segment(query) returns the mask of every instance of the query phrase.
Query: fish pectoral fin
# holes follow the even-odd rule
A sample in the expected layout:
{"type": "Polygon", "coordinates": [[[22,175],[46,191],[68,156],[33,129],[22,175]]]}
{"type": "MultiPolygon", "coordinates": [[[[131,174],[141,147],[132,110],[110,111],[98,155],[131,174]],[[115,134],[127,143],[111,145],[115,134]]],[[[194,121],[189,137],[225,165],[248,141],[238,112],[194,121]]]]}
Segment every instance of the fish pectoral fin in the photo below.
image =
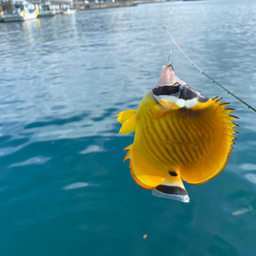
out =
{"type": "Polygon", "coordinates": [[[165,110],[159,110],[155,112],[154,113],[154,117],[155,119],[159,119],[165,116],[166,112],[165,110]]]}
{"type": "Polygon", "coordinates": [[[153,189],[152,193],[154,196],[161,197],[169,199],[177,200],[185,203],[189,203],[190,201],[190,199],[186,190],[180,177],[174,172],[177,176],[168,178],[161,184],[154,189],[153,189]]]}
{"type": "Polygon", "coordinates": [[[164,117],[166,113],[166,109],[165,109],[161,106],[160,105],[156,105],[154,108],[154,112],[153,116],[156,120],[157,119],[164,117]]]}
{"type": "Polygon", "coordinates": [[[122,124],[131,117],[137,113],[137,111],[135,110],[125,110],[127,111],[123,111],[119,113],[120,114],[113,116],[116,117],[117,117],[117,121],[121,123],[122,124]]]}
{"type": "Polygon", "coordinates": [[[128,134],[134,132],[136,130],[136,126],[138,114],[135,114],[129,118],[123,123],[121,128],[119,132],[121,134],[128,134]]]}
{"type": "Polygon", "coordinates": [[[176,103],[178,99],[179,98],[173,97],[169,97],[171,96],[167,97],[172,99],[173,100],[167,99],[169,100],[165,99],[161,99],[160,102],[159,102],[163,109],[167,110],[166,111],[172,108],[176,103]]]}

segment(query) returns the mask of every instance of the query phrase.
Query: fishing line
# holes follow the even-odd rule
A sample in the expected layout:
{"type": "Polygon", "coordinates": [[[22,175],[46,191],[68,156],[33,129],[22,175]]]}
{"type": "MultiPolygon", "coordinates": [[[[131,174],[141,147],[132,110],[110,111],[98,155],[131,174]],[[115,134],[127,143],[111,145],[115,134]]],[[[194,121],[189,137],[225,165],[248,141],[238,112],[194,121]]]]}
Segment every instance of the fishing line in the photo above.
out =
{"type": "MultiPolygon", "coordinates": [[[[256,114],[256,109],[244,101],[234,94],[228,90],[223,86],[216,81],[210,76],[206,73],[190,59],[187,55],[181,48],[177,43],[175,40],[166,28],[164,25],[163,29],[164,28],[166,32],[169,36],[173,43],[183,55],[192,65],[200,71],[200,73],[204,75],[215,84],[221,88],[221,89],[225,91],[240,102],[241,103],[247,107],[251,110],[256,114]]],[[[169,62],[169,57],[168,60],[169,62]]]]}
{"type": "MultiPolygon", "coordinates": [[[[170,12],[170,21],[171,27],[173,25],[172,20],[173,22],[173,17],[172,19],[173,15],[172,16],[174,9],[175,8],[172,8],[173,7],[171,2],[171,9],[172,9],[170,12]]],[[[170,61],[169,61],[172,56],[173,50],[173,45],[171,42],[171,50],[169,54],[168,61],[170,65],[170,61]]]]}

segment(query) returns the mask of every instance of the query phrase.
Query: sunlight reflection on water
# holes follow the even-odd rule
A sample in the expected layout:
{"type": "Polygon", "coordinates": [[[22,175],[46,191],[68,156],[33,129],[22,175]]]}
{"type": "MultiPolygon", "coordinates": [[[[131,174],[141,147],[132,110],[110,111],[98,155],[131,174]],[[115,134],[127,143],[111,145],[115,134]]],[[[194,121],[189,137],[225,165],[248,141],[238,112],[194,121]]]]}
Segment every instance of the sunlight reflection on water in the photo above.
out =
{"type": "Polygon", "coordinates": [[[54,17],[24,23],[0,24],[1,61],[0,66],[0,157],[1,170],[0,175],[0,250],[3,255],[85,255],[120,255],[120,251],[125,255],[251,255],[255,250],[255,233],[256,225],[253,211],[249,213],[249,206],[256,210],[255,162],[256,144],[256,119],[254,114],[203,76],[173,47],[163,28],[167,27],[186,53],[204,70],[216,80],[247,102],[255,107],[256,91],[255,47],[256,21],[256,5],[254,1],[213,1],[167,2],[163,4],[146,4],[135,7],[79,12],[74,15],[58,15],[54,17]],[[155,86],[165,63],[171,48],[173,52],[171,57],[177,76],[204,95],[210,97],[224,97],[223,102],[231,102],[230,107],[237,109],[235,115],[239,116],[238,139],[225,170],[213,180],[201,186],[186,185],[192,201],[188,205],[153,197],[150,192],[137,186],[131,178],[128,163],[123,163],[124,155],[123,148],[132,143],[133,135],[123,136],[118,135],[120,125],[113,116],[126,109],[135,109],[146,92],[155,86]],[[147,240],[142,239],[144,234],[148,235],[147,240]],[[173,9],[173,15],[168,14],[173,9]]]}

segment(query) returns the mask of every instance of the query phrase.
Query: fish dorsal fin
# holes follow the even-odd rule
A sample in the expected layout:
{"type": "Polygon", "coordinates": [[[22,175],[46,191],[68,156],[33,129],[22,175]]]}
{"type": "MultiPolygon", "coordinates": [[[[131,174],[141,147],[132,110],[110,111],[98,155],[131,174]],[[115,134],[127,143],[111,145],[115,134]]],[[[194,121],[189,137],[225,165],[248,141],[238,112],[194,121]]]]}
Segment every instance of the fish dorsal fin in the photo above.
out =
{"type": "Polygon", "coordinates": [[[137,111],[135,110],[125,110],[127,111],[123,111],[118,114],[119,115],[117,115],[113,117],[117,117],[117,121],[121,123],[122,124],[131,117],[137,113],[137,111]]]}
{"type": "Polygon", "coordinates": [[[123,123],[121,128],[119,132],[121,134],[128,134],[134,132],[136,130],[136,126],[138,114],[135,114],[129,118],[123,123]]]}
{"type": "Polygon", "coordinates": [[[170,172],[170,175],[171,177],[167,179],[161,184],[154,189],[153,189],[152,193],[154,196],[177,200],[185,203],[189,203],[190,201],[190,199],[187,192],[179,175],[175,172],[170,172]],[[172,176],[175,175],[177,176],[172,176]]]}

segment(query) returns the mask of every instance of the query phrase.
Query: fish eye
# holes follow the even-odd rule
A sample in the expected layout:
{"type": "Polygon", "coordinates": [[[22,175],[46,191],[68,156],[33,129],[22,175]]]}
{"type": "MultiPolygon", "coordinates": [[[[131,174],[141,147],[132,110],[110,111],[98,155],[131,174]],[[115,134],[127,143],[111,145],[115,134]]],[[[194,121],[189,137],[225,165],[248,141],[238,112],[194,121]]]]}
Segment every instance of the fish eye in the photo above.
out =
{"type": "Polygon", "coordinates": [[[180,92],[182,88],[181,89],[182,85],[177,83],[176,84],[169,86],[171,85],[164,85],[160,87],[153,88],[152,90],[153,94],[157,96],[164,95],[172,95],[177,93],[180,92]]]}

